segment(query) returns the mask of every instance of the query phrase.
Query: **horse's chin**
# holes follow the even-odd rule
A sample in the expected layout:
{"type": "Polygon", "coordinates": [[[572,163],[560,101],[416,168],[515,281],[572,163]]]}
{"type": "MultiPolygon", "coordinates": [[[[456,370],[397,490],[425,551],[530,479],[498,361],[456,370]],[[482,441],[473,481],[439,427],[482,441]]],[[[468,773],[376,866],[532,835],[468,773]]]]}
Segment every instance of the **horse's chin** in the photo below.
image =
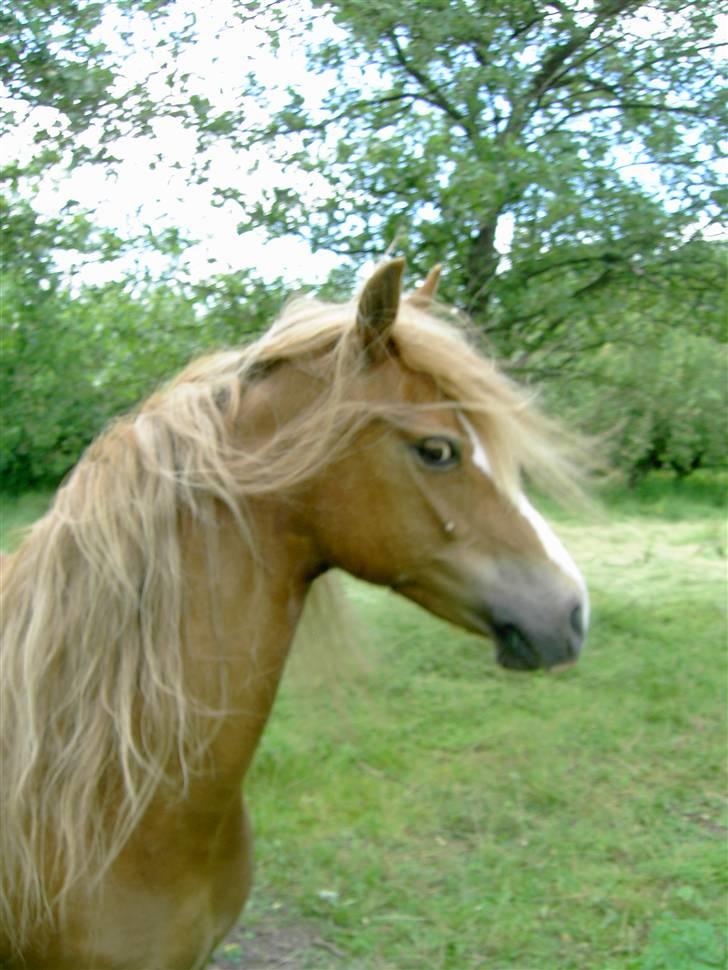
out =
{"type": "Polygon", "coordinates": [[[496,657],[499,665],[508,670],[526,672],[542,669],[550,673],[558,673],[571,667],[576,663],[577,659],[568,648],[564,650],[563,655],[559,652],[546,656],[533,645],[524,634],[515,627],[508,625],[501,627],[493,627],[492,634],[496,644],[496,657]]]}
{"type": "Polygon", "coordinates": [[[525,672],[535,670],[546,666],[543,659],[538,652],[523,634],[514,626],[508,624],[501,626],[494,626],[493,635],[496,645],[496,657],[499,664],[506,669],[525,672]]]}
{"type": "Polygon", "coordinates": [[[552,664],[521,630],[509,623],[498,624],[493,622],[486,611],[468,613],[465,625],[470,629],[493,640],[496,648],[496,660],[501,667],[512,671],[529,672],[543,668],[551,668],[552,664]]]}

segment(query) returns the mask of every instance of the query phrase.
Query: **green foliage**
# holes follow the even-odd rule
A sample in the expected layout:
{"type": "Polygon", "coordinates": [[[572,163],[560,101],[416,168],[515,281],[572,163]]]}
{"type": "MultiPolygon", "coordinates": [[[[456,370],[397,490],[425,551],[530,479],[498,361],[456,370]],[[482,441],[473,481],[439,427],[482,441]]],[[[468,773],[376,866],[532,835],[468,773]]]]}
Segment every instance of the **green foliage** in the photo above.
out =
{"type": "MultiPolygon", "coordinates": [[[[631,515],[643,519],[651,518],[678,522],[691,517],[724,520],[728,506],[728,472],[698,471],[687,479],[663,472],[647,474],[636,483],[628,485],[612,481],[599,491],[609,508],[618,508],[621,516],[631,515]]],[[[724,543],[718,547],[725,552],[724,543]]]]}
{"type": "MultiPolygon", "coordinates": [[[[14,120],[30,106],[41,106],[54,109],[64,116],[76,131],[86,127],[109,99],[112,74],[104,64],[101,45],[93,41],[93,33],[100,23],[103,7],[97,2],[70,3],[62,2],[49,6],[30,0],[18,0],[11,6],[7,6],[2,13],[2,39],[0,53],[4,67],[3,82],[10,101],[9,117],[14,120]]],[[[49,133],[40,128],[38,142],[46,141],[49,133]]]]}
{"type": "Polygon", "coordinates": [[[263,141],[285,169],[317,174],[327,189],[276,189],[252,201],[236,195],[246,214],[245,226],[265,226],[272,234],[297,232],[316,248],[334,249],[359,264],[395,245],[422,274],[435,262],[444,261],[443,297],[467,310],[517,376],[553,386],[550,394],[594,431],[608,430],[617,443],[616,460],[637,477],[647,467],[673,466],[680,474],[719,460],[723,450],[724,358],[715,341],[725,341],[724,248],[702,236],[724,205],[719,172],[719,139],[728,122],[720,95],[719,4],[629,0],[578,6],[537,1],[430,3],[426,17],[418,0],[374,6],[367,0],[318,0],[315,6],[332,15],[341,32],[309,48],[310,69],[337,78],[314,107],[294,82],[285,108],[249,136],[248,144],[263,141]]]}
{"type": "Polygon", "coordinates": [[[178,270],[186,241],[174,227],[154,234],[148,227],[126,241],[99,226],[71,199],[57,219],[41,218],[28,200],[47,171],[92,162],[114,170],[114,142],[123,135],[148,135],[159,118],[172,117],[198,129],[200,144],[226,129],[206,99],[188,90],[192,75],[181,68],[177,55],[197,37],[194,19],[180,17],[171,0],[116,0],[112,3],[20,0],[0,16],[5,93],[2,120],[5,129],[19,127],[31,135],[36,151],[31,159],[17,159],[0,166],[0,239],[2,263],[2,293],[0,375],[0,474],[6,489],[58,481],[109,419],[130,407],[204,349],[238,342],[273,317],[282,300],[279,284],[263,286],[250,270],[214,278],[195,286],[153,278],[147,272],[102,286],[81,285],[78,269],[85,262],[110,260],[131,249],[163,252],[172,264],[168,276],[178,270]],[[158,39],[157,77],[138,81],[126,69],[133,30],[158,39]],[[62,274],[56,257],[61,253],[71,269],[62,274]]]}
{"type": "MultiPolygon", "coordinates": [[[[0,13],[0,60],[3,65],[4,102],[0,120],[6,128],[30,123],[37,151],[30,163],[0,166],[0,181],[38,175],[49,165],[62,161],[74,165],[87,161],[113,163],[114,157],[107,147],[118,136],[131,130],[138,134],[148,130],[150,119],[173,109],[152,96],[144,83],[125,78],[121,63],[124,42],[128,40],[130,17],[154,22],[163,19],[174,6],[173,0],[114,0],[110,3],[100,3],[95,0],[60,0],[51,4],[34,0],[16,0],[0,13]],[[89,132],[94,132],[91,139],[82,137],[89,132]]],[[[193,35],[189,26],[183,30],[167,28],[164,44],[171,57],[193,35]]]]}
{"type": "Polygon", "coordinates": [[[84,224],[62,226],[58,220],[42,222],[29,205],[21,200],[0,197],[0,251],[2,258],[2,312],[0,322],[0,406],[2,413],[0,428],[0,472],[6,487],[26,485],[43,479],[54,480],[68,467],[70,455],[77,454],[83,442],[77,431],[93,414],[97,402],[87,398],[79,402],[74,414],[60,413],[54,403],[59,394],[65,395],[66,382],[77,388],[87,380],[90,371],[88,349],[81,333],[69,335],[64,318],[68,316],[70,298],[61,291],[58,274],[52,259],[53,248],[59,245],[85,245],[89,228],[84,224]],[[31,452],[39,456],[37,463],[30,459],[31,452]]]}
{"type": "Polygon", "coordinates": [[[40,491],[30,491],[19,493],[10,493],[3,490],[0,494],[0,552],[12,552],[21,541],[23,532],[34,521],[45,513],[53,497],[52,492],[40,491]]]}
{"type": "Polygon", "coordinates": [[[162,281],[156,292],[149,276],[90,290],[61,286],[57,253],[76,268],[86,259],[111,259],[133,246],[165,252],[175,273],[183,263],[184,241],[176,229],[123,242],[70,200],[60,219],[41,219],[27,200],[48,171],[92,161],[113,171],[117,138],[150,134],[161,119],[173,118],[196,134],[199,153],[192,179],[210,180],[210,145],[253,150],[280,165],[279,183],[253,198],[236,185],[216,185],[217,203],[241,205],[241,229],[263,226],[273,237],[288,232],[349,258],[324,288],[327,296],[346,293],[359,266],[394,243],[418,274],[438,260],[446,264],[442,296],[467,310],[517,377],[545,385],[566,419],[612,436],[617,462],[636,479],[650,467],[669,467],[681,474],[722,460],[724,404],[724,248],[704,235],[726,202],[717,174],[718,140],[727,127],[717,48],[718,0],[692,4],[667,0],[575,4],[514,0],[496,4],[472,0],[423,4],[417,0],[375,5],[368,0],[313,0],[313,11],[332,18],[337,27],[313,33],[318,16],[264,0],[236,4],[233,13],[277,50],[286,35],[309,45],[310,75],[323,74],[325,91],[316,102],[298,77],[273,94],[241,67],[238,102],[227,100],[224,111],[197,88],[186,58],[197,38],[197,23],[179,16],[172,0],[115,0],[111,3],[19,0],[0,14],[5,97],[0,123],[32,133],[34,158],[9,160],[0,169],[0,236],[3,270],[0,471],[17,485],[56,479],[115,410],[130,404],[200,348],[234,341],[272,315],[281,298],[280,287],[261,288],[250,270],[190,287],[162,281]],[[139,26],[158,53],[154,75],[141,84],[124,69],[139,26]],[[258,96],[264,114],[249,111],[251,96],[258,96]]]}
{"type": "MultiPolygon", "coordinates": [[[[0,223],[3,275],[11,277],[11,291],[22,284],[26,290],[22,304],[27,306],[34,289],[48,290],[50,277],[58,278],[57,255],[62,254],[72,276],[85,261],[113,259],[127,249],[158,250],[173,260],[180,256],[182,239],[175,227],[156,233],[146,226],[124,243],[114,231],[98,226],[92,213],[82,211],[77,200],[67,199],[58,218],[44,220],[34,211],[31,200],[38,189],[70,171],[92,163],[112,173],[120,160],[116,155],[120,139],[150,135],[161,118],[174,118],[199,128],[202,143],[209,120],[202,100],[189,93],[190,74],[182,70],[176,58],[196,37],[194,20],[180,18],[174,0],[114,0],[108,3],[62,0],[49,5],[41,0],[19,0],[0,11],[0,60],[3,66],[3,100],[0,109],[0,136],[10,150],[0,166],[0,223]],[[158,40],[154,76],[137,79],[126,63],[134,52],[134,32],[158,40]]],[[[17,294],[13,292],[2,303],[18,310],[17,294]]]]}
{"type": "Polygon", "coordinates": [[[606,344],[580,360],[568,382],[554,383],[549,396],[557,409],[604,438],[606,446],[616,465],[623,469],[633,483],[653,468],[666,468],[684,477],[700,467],[717,468],[725,465],[728,448],[728,425],[725,419],[728,409],[728,346],[705,336],[699,336],[682,329],[638,333],[635,326],[634,343],[606,344]]]}
{"type": "Polygon", "coordinates": [[[74,296],[55,286],[30,305],[23,303],[11,280],[5,293],[0,362],[0,471],[5,489],[20,489],[39,484],[55,484],[78,459],[84,447],[112,418],[136,405],[162,381],[171,377],[193,357],[206,350],[235,345],[267,324],[282,302],[281,284],[263,284],[246,272],[216,278],[190,292],[162,283],[134,289],[122,281],[83,289],[74,296]]]}
{"type": "Polygon", "coordinates": [[[260,200],[239,199],[251,225],[264,225],[273,233],[298,232],[314,246],[348,254],[355,262],[378,257],[393,242],[422,270],[437,260],[449,264],[444,296],[466,308],[488,330],[502,354],[521,354],[524,341],[560,343],[562,321],[615,317],[609,300],[654,296],[665,273],[679,277],[689,226],[719,214],[718,140],[726,122],[718,96],[719,72],[713,61],[719,5],[712,0],[696,5],[626,0],[580,8],[542,2],[430,4],[426,17],[418,0],[374,6],[367,0],[320,0],[315,5],[333,16],[342,33],[310,49],[310,70],[336,75],[319,107],[313,108],[296,83],[289,86],[290,103],[249,138],[264,141],[285,168],[317,173],[328,181],[328,191],[274,190],[260,200]],[[651,191],[635,180],[631,162],[643,167],[654,185],[651,191]],[[510,225],[514,234],[505,259],[497,232],[510,225]]]}

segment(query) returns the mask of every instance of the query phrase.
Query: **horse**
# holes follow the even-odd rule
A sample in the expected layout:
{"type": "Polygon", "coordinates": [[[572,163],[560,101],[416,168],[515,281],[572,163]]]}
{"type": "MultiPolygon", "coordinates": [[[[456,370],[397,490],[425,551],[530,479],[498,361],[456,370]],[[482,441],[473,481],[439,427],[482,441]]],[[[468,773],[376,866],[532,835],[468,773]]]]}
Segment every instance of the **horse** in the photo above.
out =
{"type": "Polygon", "coordinates": [[[524,671],[573,663],[581,652],[588,626],[588,594],[579,570],[547,522],[524,495],[523,477],[568,489],[576,461],[562,445],[567,436],[483,353],[457,314],[435,302],[438,266],[412,294],[402,294],[403,260],[388,260],[376,269],[354,300],[337,305],[303,297],[289,304],[269,330],[247,346],[201,358],[93,442],[3,570],[0,698],[3,818],[0,836],[0,964],[19,970],[200,970],[239,917],[250,889],[252,836],[243,794],[244,780],[268,717],[304,604],[334,568],[392,589],[454,624],[493,640],[500,665],[524,671]]]}

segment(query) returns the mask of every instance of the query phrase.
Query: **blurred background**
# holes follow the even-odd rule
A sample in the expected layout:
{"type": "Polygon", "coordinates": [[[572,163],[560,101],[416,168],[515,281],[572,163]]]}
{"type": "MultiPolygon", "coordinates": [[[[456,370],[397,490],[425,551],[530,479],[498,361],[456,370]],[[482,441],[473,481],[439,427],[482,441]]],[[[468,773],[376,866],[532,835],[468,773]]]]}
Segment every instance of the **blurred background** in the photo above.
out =
{"type": "Polygon", "coordinates": [[[110,417],[133,404],[200,350],[238,342],[267,325],[290,293],[304,287],[341,299],[386,251],[407,256],[412,285],[437,261],[446,265],[440,296],[471,315],[487,346],[517,379],[531,383],[570,424],[609,436],[611,458],[632,484],[656,467],[681,476],[720,465],[725,456],[726,370],[721,168],[720,137],[728,129],[720,82],[727,22],[718,2],[545,0],[402,0],[397,3],[243,0],[111,0],[104,2],[17,0],[0,15],[2,72],[0,87],[0,244],[2,248],[2,342],[0,364],[0,472],[6,491],[55,485],[110,417]]]}

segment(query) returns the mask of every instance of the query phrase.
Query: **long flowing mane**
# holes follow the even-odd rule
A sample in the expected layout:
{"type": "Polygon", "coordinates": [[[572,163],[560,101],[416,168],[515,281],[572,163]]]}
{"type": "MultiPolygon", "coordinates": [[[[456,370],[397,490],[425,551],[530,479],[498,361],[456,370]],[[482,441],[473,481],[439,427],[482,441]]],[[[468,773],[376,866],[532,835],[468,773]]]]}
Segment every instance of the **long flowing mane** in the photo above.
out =
{"type": "MultiPolygon", "coordinates": [[[[3,568],[0,703],[2,757],[3,823],[0,827],[0,926],[19,942],[62,903],[80,879],[100,878],[129,838],[159,786],[194,773],[225,701],[222,692],[218,710],[202,707],[186,679],[183,658],[183,575],[179,524],[182,511],[211,526],[220,502],[231,510],[253,554],[256,543],[254,525],[245,514],[245,498],[274,493],[311,478],[342,451],[361,427],[374,418],[401,420],[406,406],[349,400],[352,377],[366,364],[352,335],[356,303],[326,304],[304,297],[290,304],[269,331],[249,346],[198,359],[135,412],[114,422],[89,448],[57,495],[54,504],[3,568]],[[231,429],[245,417],[246,393],[283,361],[307,371],[320,389],[314,406],[249,453],[235,449],[231,429]],[[10,889],[23,908],[9,912],[10,889]]],[[[563,434],[532,408],[523,394],[475,349],[452,313],[437,316],[405,300],[395,330],[396,352],[405,366],[434,377],[449,405],[460,407],[487,443],[496,482],[506,493],[517,490],[522,471],[559,487],[572,481],[572,469],[560,446],[563,434]]]]}

